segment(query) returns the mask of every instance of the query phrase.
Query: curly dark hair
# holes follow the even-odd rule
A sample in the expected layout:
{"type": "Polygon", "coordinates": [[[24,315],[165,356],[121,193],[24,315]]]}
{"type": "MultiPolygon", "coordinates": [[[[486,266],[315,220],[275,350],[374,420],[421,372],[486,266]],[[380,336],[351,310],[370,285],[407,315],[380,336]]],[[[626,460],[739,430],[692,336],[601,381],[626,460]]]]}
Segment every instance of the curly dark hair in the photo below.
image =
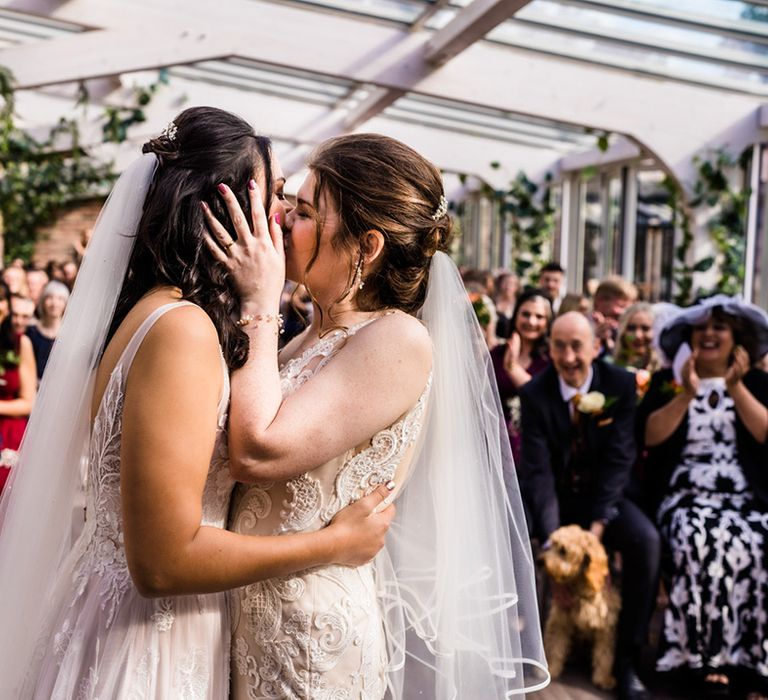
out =
{"type": "Polygon", "coordinates": [[[225,225],[233,239],[237,238],[225,206],[217,193],[217,185],[222,182],[230,187],[249,221],[251,216],[247,186],[249,180],[260,173],[266,183],[265,205],[268,211],[273,189],[271,144],[269,139],[257,135],[249,124],[234,114],[213,107],[194,107],[184,111],[173,120],[177,130],[171,139],[165,134],[144,144],[142,152],[157,154],[159,165],[145,202],[128,268],[107,339],[111,338],[132,307],[150,290],[161,285],[178,286],[183,298],[201,307],[209,316],[216,327],[224,356],[230,369],[236,369],[246,361],[248,349],[248,336],[231,320],[238,310],[238,301],[226,270],[214,260],[204,241],[206,225],[201,206],[202,201],[207,202],[216,218],[225,225]]]}
{"type": "MultiPolygon", "coordinates": [[[[750,321],[744,317],[730,314],[721,306],[713,306],[711,314],[711,318],[715,321],[726,323],[731,329],[734,341],[734,346],[741,345],[748,353],[751,365],[753,366],[760,360],[758,336],[750,321]]],[[[683,335],[683,338],[690,346],[693,326],[687,326],[683,335]]]]}
{"type": "MultiPolygon", "coordinates": [[[[321,145],[310,158],[308,166],[315,177],[314,206],[318,209],[321,195],[329,196],[339,214],[339,228],[333,239],[333,245],[350,255],[351,267],[345,295],[351,290],[355,273],[355,263],[364,254],[363,237],[368,230],[379,230],[384,236],[384,248],[364,277],[364,288],[356,292],[355,301],[359,310],[370,311],[388,308],[414,313],[423,305],[426,295],[430,261],[435,252],[447,250],[452,230],[451,218],[441,206],[443,187],[440,171],[410,147],[391,138],[376,134],[353,134],[332,139],[321,145]]],[[[315,262],[319,249],[321,222],[318,222],[315,250],[306,269],[305,275],[315,262]]]]}

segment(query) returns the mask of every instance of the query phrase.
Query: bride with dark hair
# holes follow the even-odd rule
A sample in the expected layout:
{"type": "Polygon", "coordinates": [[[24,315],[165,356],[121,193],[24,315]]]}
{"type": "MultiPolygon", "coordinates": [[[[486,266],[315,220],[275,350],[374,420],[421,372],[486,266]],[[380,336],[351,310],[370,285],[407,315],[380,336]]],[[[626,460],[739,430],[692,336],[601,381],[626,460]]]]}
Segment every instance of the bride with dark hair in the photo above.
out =
{"type": "Polygon", "coordinates": [[[3,594],[0,598],[0,698],[223,699],[228,697],[230,628],[225,590],[319,565],[357,565],[369,560],[381,546],[393,509],[373,513],[389,492],[385,486],[339,514],[327,529],[289,537],[253,537],[224,530],[234,481],[229,473],[226,426],[229,401],[229,371],[244,366],[249,339],[231,316],[240,307],[227,273],[205,247],[204,200],[221,216],[224,210],[214,193],[223,184],[248,213],[250,193],[257,191],[274,217],[284,212],[281,174],[267,139],[257,136],[245,121],[222,110],[201,107],[185,110],[119,179],[99,219],[47,369],[21,454],[0,502],[0,566],[3,594]],[[87,472],[85,521],[76,505],[83,482],[82,468],[87,472]]]}

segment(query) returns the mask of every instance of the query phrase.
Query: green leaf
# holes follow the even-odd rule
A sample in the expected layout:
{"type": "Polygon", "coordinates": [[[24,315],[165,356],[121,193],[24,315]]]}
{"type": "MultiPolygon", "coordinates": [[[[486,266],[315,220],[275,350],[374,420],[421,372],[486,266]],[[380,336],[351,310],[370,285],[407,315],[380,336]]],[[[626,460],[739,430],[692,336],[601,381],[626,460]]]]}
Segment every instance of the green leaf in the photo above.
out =
{"type": "Polygon", "coordinates": [[[716,259],[712,256],[709,256],[696,262],[693,266],[693,271],[698,272],[705,272],[709,270],[713,265],[716,259]]]}

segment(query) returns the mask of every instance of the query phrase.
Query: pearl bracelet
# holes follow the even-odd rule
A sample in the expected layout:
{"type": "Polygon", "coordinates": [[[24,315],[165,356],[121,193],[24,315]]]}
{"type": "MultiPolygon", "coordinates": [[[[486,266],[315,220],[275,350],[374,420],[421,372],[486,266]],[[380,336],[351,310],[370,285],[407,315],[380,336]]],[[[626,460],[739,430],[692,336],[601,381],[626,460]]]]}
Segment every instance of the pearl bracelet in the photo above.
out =
{"type": "Polygon", "coordinates": [[[253,315],[249,314],[242,317],[236,321],[236,325],[242,329],[254,321],[268,323],[275,322],[280,334],[284,334],[284,316],[279,312],[278,314],[259,314],[253,315]]]}

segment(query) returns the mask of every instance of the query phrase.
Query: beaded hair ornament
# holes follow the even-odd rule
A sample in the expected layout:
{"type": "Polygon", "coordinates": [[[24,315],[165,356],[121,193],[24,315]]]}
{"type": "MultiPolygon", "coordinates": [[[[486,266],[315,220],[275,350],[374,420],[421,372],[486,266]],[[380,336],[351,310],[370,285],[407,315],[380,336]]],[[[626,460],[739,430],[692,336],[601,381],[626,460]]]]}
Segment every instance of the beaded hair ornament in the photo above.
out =
{"type": "Polygon", "coordinates": [[[433,221],[437,221],[444,217],[447,213],[448,205],[447,201],[444,195],[441,195],[438,206],[436,210],[432,215],[431,218],[433,221]]]}
{"type": "Polygon", "coordinates": [[[170,121],[162,131],[161,136],[165,137],[170,141],[174,141],[178,130],[178,128],[174,121],[170,121]]]}

